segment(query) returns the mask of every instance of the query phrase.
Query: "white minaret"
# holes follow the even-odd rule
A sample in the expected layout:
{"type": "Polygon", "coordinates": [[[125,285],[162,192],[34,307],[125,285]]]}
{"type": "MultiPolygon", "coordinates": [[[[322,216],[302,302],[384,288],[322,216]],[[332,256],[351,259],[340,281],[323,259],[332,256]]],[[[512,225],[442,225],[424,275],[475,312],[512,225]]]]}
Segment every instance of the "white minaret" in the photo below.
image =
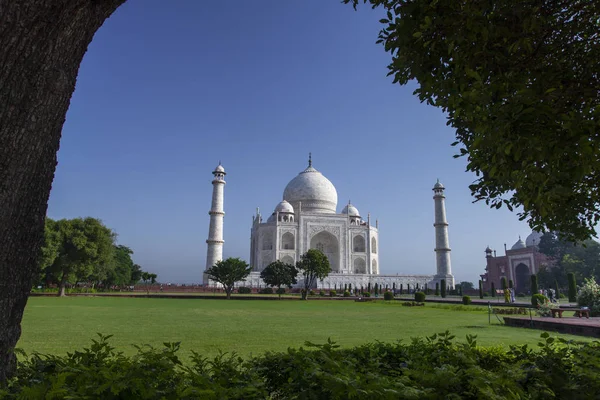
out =
{"type": "Polygon", "coordinates": [[[435,224],[434,222],[436,241],[436,248],[435,246],[437,272],[434,280],[438,282],[442,279],[446,279],[446,285],[453,289],[454,287],[454,278],[451,269],[451,261],[450,254],[451,250],[449,245],[448,224],[446,217],[444,187],[438,180],[433,188],[434,194],[433,198],[435,205],[435,224]]]}
{"type": "MultiPolygon", "coordinates": [[[[213,186],[213,190],[211,208],[209,212],[210,218],[209,233],[207,241],[207,258],[205,270],[215,265],[217,261],[222,260],[223,242],[223,218],[225,214],[223,210],[224,196],[224,188],[225,184],[224,177],[226,174],[224,169],[220,162],[213,172],[214,178],[212,182],[213,186]]],[[[209,285],[209,279],[207,275],[203,273],[203,285],[209,285]]]]}

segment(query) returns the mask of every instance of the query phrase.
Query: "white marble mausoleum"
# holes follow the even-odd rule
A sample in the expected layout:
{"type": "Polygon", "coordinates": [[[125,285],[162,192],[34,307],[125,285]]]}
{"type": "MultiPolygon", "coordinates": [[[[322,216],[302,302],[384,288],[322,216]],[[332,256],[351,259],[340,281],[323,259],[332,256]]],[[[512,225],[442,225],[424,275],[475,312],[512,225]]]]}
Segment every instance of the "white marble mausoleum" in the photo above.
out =
{"type": "MultiPolygon", "coordinates": [[[[349,202],[337,213],[338,196],[335,186],[320,172],[313,167],[310,155],[308,167],[291,180],[284,189],[282,199],[274,208],[273,212],[265,219],[258,209],[252,220],[249,263],[253,271],[247,279],[235,286],[266,287],[260,276],[260,272],[276,259],[293,265],[309,249],[320,249],[327,257],[331,266],[331,272],[327,278],[317,283],[317,288],[339,288],[349,284],[356,288],[377,284],[381,287],[414,288],[418,285],[422,288],[427,284],[431,288],[442,279],[446,279],[447,285],[454,288],[454,281],[450,267],[450,252],[443,192],[444,188],[439,182],[434,186],[437,272],[434,276],[426,273],[419,275],[380,275],[378,222],[372,225],[370,215],[364,220],[358,209],[349,202]]],[[[222,235],[224,170],[220,163],[215,172],[213,199],[211,210],[211,225],[209,229],[207,269],[215,263],[217,255],[221,254],[224,241],[222,235]]]]}

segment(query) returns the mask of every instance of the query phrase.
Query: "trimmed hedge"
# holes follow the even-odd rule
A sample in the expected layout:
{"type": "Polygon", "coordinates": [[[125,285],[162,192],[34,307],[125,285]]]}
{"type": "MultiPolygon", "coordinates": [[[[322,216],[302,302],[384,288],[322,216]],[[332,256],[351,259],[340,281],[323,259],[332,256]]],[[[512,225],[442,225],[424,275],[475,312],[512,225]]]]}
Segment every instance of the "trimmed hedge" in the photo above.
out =
{"type": "Polygon", "coordinates": [[[247,287],[240,287],[237,289],[239,294],[250,294],[252,293],[252,289],[247,287]]]}
{"type": "Polygon", "coordinates": [[[467,295],[466,295],[462,297],[462,303],[465,305],[470,305],[471,303],[471,297],[467,295]]]}
{"type": "Polygon", "coordinates": [[[426,296],[424,292],[415,292],[415,301],[421,303],[423,303],[425,300],[426,296]]]}
{"type": "Polygon", "coordinates": [[[267,287],[265,288],[264,288],[260,290],[260,294],[273,294],[274,292],[272,287],[267,287]]]}
{"type": "Polygon", "coordinates": [[[343,292],[343,297],[350,297],[350,292],[346,290],[346,291],[343,292]]]}
{"type": "Polygon", "coordinates": [[[329,296],[332,297],[336,297],[337,295],[337,291],[335,290],[330,290],[329,292],[329,296]]]}
{"type": "Polygon", "coordinates": [[[394,296],[392,292],[386,291],[384,294],[384,300],[394,300],[394,296]]]}
{"type": "Polygon", "coordinates": [[[544,295],[540,294],[534,294],[531,298],[531,300],[532,306],[536,307],[543,304],[548,300],[544,295]]]}

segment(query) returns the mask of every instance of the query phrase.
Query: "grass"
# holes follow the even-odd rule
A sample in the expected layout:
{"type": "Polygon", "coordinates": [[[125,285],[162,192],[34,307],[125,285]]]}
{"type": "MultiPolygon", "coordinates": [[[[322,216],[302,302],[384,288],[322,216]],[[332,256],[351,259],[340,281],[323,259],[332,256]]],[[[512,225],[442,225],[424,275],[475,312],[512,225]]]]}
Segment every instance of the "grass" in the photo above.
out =
{"type": "MultiPolygon", "coordinates": [[[[22,324],[23,332],[18,347],[28,352],[61,354],[88,346],[97,333],[112,334],[111,344],[127,354],[136,352],[131,344],[148,344],[159,346],[164,342],[182,342],[181,354],[185,359],[192,349],[207,356],[217,355],[219,351],[236,352],[244,357],[270,350],[278,351],[301,346],[307,341],[322,343],[331,338],[343,347],[348,347],[374,341],[393,341],[442,332],[448,329],[462,341],[467,334],[476,334],[480,345],[495,345],[526,344],[534,346],[538,343],[541,331],[505,327],[493,322],[489,326],[487,312],[482,310],[464,311],[435,307],[404,307],[397,303],[373,302],[358,303],[351,301],[286,301],[128,298],[76,297],[31,297],[28,302],[22,324]]],[[[579,341],[589,341],[585,338],[568,335],[556,335],[579,341]]]]}

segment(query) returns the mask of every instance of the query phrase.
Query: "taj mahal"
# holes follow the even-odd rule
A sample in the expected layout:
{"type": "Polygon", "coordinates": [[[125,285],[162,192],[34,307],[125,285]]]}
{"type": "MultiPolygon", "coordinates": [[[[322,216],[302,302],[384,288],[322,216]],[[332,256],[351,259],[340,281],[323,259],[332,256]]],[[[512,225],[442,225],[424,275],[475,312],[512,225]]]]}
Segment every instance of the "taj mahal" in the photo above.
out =
{"type": "MultiPolygon", "coordinates": [[[[253,270],[245,280],[235,286],[265,287],[259,273],[271,263],[277,260],[294,265],[305,252],[311,249],[318,249],[326,255],[331,265],[331,272],[328,277],[317,283],[317,289],[326,289],[348,285],[357,288],[377,284],[383,287],[433,287],[443,279],[450,288],[454,288],[454,278],[451,271],[450,251],[445,206],[444,186],[438,181],[434,188],[436,273],[419,275],[390,275],[380,274],[378,220],[373,226],[369,213],[365,220],[355,205],[348,202],[338,214],[338,194],[334,185],[312,165],[312,159],[309,154],[308,166],[289,182],[283,192],[282,200],[275,206],[273,212],[264,219],[258,208],[252,219],[249,263],[253,270]]],[[[223,235],[225,169],[220,163],[213,172],[213,192],[210,217],[206,270],[222,259],[223,235]]],[[[203,285],[211,284],[206,274],[203,275],[203,285]]],[[[300,280],[296,286],[303,286],[300,280]]]]}

